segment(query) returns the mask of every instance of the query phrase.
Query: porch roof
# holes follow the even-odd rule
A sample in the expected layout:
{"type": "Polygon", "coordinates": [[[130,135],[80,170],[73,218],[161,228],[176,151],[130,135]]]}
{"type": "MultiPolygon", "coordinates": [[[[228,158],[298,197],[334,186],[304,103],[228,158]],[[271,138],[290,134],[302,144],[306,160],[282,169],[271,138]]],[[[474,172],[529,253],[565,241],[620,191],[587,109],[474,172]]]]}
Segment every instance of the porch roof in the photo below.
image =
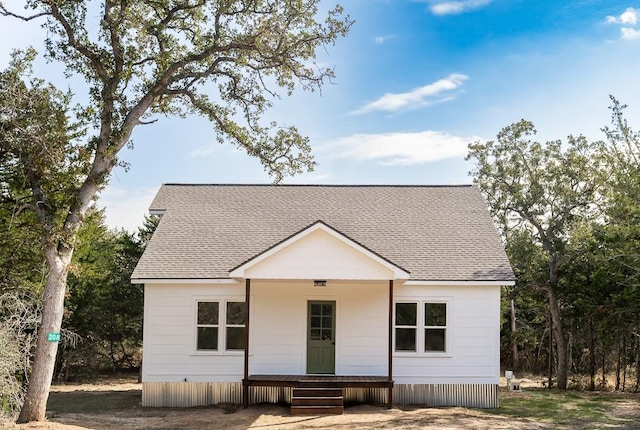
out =
{"type": "Polygon", "coordinates": [[[167,184],[162,186],[149,209],[164,216],[132,275],[132,279],[227,279],[233,270],[262,254],[320,220],[381,259],[410,273],[410,281],[512,281],[514,276],[499,238],[478,188],[471,186],[338,186],[306,185],[207,185],[167,184]]]}

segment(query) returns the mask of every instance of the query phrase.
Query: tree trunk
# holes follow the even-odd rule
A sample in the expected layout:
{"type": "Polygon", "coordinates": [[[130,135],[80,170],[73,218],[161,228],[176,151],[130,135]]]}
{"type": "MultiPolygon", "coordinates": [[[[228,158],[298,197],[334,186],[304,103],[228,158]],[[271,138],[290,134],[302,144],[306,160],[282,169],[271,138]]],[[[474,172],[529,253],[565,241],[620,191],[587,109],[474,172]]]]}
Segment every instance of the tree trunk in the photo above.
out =
{"type": "Polygon", "coordinates": [[[604,339],[602,341],[602,385],[601,389],[605,391],[607,387],[606,374],[606,349],[604,339]]]}
{"type": "Polygon", "coordinates": [[[38,330],[36,352],[31,372],[29,376],[26,397],[17,422],[22,423],[33,421],[41,421],[45,419],[46,407],[54,370],[58,343],[47,341],[47,334],[51,332],[60,333],[64,309],[64,300],[68,271],[73,249],[66,249],[60,253],[53,245],[47,245],[44,251],[48,266],[48,272],[43,300],[42,320],[38,330]]]}
{"type": "Polygon", "coordinates": [[[552,320],[552,327],[553,337],[556,345],[557,363],[556,375],[558,388],[563,390],[567,388],[567,366],[568,362],[567,357],[567,343],[562,322],[561,311],[557,299],[555,289],[557,285],[557,268],[550,269],[551,281],[548,288],[549,304],[552,320]]]}
{"type": "MultiPolygon", "coordinates": [[[[551,389],[553,385],[553,337],[550,332],[549,336],[548,359],[548,389],[551,389]]],[[[550,321],[549,323],[550,327],[550,331],[551,333],[552,319],[551,314],[550,316],[550,321]]]]}
{"type": "Polygon", "coordinates": [[[627,336],[623,334],[622,341],[623,360],[622,363],[623,374],[622,381],[622,386],[621,391],[624,392],[626,388],[627,368],[627,341],[626,343],[627,336]]]}
{"type": "Polygon", "coordinates": [[[590,380],[589,391],[595,391],[596,381],[596,354],[595,335],[594,330],[593,317],[590,317],[589,322],[589,352],[590,360],[589,364],[590,380]]]}
{"type": "Polygon", "coordinates": [[[636,335],[636,375],[635,390],[636,392],[640,391],[640,335],[636,335]]]}
{"type": "Polygon", "coordinates": [[[617,334],[617,351],[616,374],[616,378],[615,391],[620,391],[621,375],[621,347],[620,332],[618,327],[617,334]]]}
{"type": "Polygon", "coordinates": [[[512,359],[513,371],[517,372],[519,365],[518,349],[516,337],[516,332],[517,328],[516,323],[516,318],[514,301],[512,298],[510,304],[511,326],[511,332],[512,354],[512,359]]]}

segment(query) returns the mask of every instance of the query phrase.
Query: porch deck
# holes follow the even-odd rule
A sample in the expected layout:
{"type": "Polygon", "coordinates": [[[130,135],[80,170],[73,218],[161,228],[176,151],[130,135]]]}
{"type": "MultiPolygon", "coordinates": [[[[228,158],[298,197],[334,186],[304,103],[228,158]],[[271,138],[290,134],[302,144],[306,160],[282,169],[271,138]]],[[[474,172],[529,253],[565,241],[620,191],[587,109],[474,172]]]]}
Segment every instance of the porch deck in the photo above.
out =
{"type": "Polygon", "coordinates": [[[247,386],[289,387],[302,387],[349,388],[392,388],[394,383],[385,376],[346,376],[324,375],[250,375],[246,383],[247,386]]]}
{"type": "Polygon", "coordinates": [[[394,381],[385,376],[347,376],[325,375],[250,375],[242,381],[243,389],[243,406],[247,409],[249,402],[249,391],[250,387],[281,387],[304,388],[378,388],[387,390],[387,406],[391,409],[393,402],[393,391],[394,381]]]}

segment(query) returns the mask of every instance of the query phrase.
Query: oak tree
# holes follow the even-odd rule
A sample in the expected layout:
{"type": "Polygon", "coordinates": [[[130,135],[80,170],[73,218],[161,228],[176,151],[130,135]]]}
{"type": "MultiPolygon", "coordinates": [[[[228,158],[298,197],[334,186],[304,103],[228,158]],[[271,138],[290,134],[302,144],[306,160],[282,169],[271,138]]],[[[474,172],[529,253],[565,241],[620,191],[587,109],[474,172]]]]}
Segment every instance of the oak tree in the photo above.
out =
{"type": "Polygon", "coordinates": [[[559,388],[565,389],[567,384],[568,359],[567,340],[563,323],[563,305],[559,290],[561,269],[566,262],[566,249],[571,228],[576,220],[582,220],[593,207],[595,192],[593,177],[596,159],[591,156],[595,149],[595,145],[582,136],[576,137],[570,136],[564,145],[561,140],[540,143],[529,138],[537,133],[534,125],[528,121],[523,120],[501,129],[496,141],[470,143],[467,159],[476,165],[470,173],[487,200],[490,209],[504,235],[508,237],[510,231],[526,232],[544,252],[547,269],[544,278],[538,280],[539,286],[546,290],[557,357],[557,382],[559,388]]]}
{"type": "MultiPolygon", "coordinates": [[[[297,87],[313,91],[333,76],[333,70],[313,63],[317,49],[332,44],[347,33],[352,22],[339,5],[327,12],[323,20],[319,18],[320,0],[110,0],[92,1],[60,0],[27,0],[25,11],[12,10],[7,3],[0,3],[0,16],[25,21],[25,27],[40,21],[46,30],[46,58],[63,63],[69,76],[79,76],[86,85],[87,102],[71,111],[66,95],[49,90],[49,100],[28,109],[15,103],[4,109],[0,118],[0,144],[29,180],[30,203],[26,206],[37,214],[41,225],[42,245],[48,268],[43,304],[43,316],[26,399],[19,418],[20,423],[43,419],[58,345],[46,341],[46,333],[60,331],[67,275],[77,232],[94,197],[106,184],[112,170],[118,163],[118,152],[130,142],[135,127],[155,121],[158,115],[203,115],[210,120],[219,141],[229,141],[258,159],[276,182],[289,175],[314,168],[309,142],[295,127],[262,122],[264,114],[282,94],[288,95],[297,87]],[[45,123],[37,119],[43,109],[52,115],[57,129],[55,151],[49,153],[49,133],[36,129],[45,123]],[[65,181],[55,183],[57,168],[65,171],[65,181]]],[[[4,72],[13,78],[2,87],[1,106],[17,88],[25,94],[34,89],[50,88],[42,82],[36,84],[20,79],[23,62],[4,72]]]]}

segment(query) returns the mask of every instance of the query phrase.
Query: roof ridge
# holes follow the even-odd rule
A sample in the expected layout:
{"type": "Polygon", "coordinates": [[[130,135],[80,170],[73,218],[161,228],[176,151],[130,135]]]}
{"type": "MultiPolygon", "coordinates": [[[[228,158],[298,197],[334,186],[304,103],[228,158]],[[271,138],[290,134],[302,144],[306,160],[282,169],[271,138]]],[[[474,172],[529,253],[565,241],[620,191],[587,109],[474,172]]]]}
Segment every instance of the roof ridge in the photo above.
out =
{"type": "Polygon", "coordinates": [[[330,188],[464,188],[473,187],[473,184],[281,184],[239,183],[165,183],[161,186],[181,186],[194,187],[205,186],[228,187],[307,187],[330,188]]]}

